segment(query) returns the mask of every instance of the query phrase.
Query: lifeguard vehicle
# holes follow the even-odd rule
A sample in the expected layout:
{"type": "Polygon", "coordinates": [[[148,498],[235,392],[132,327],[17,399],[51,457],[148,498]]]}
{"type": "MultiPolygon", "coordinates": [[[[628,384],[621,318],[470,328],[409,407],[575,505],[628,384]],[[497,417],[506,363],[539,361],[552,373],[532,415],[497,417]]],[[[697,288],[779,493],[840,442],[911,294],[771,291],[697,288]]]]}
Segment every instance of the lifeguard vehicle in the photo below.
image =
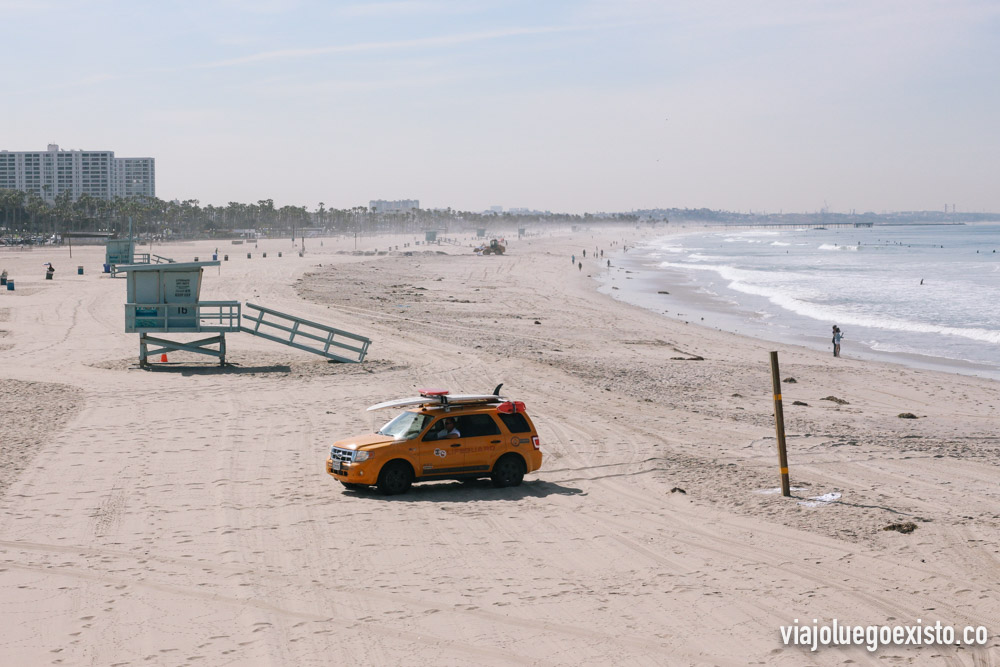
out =
{"type": "Polygon", "coordinates": [[[520,486],[525,474],[539,469],[542,463],[539,438],[523,402],[510,400],[499,395],[499,385],[492,394],[451,395],[447,390],[425,389],[419,391],[420,396],[389,401],[368,407],[369,411],[393,408],[406,408],[374,433],[337,441],[332,445],[325,470],[347,488],[374,486],[383,494],[392,495],[406,492],[414,482],[449,479],[468,480],[489,476],[496,487],[520,486]]]}

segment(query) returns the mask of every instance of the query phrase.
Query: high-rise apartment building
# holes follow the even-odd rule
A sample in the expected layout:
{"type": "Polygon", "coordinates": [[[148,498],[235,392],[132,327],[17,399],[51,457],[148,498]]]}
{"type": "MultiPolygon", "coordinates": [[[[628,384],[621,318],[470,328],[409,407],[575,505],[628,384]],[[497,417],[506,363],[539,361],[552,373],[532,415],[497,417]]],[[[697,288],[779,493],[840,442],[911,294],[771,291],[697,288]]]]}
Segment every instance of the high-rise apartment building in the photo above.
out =
{"type": "Polygon", "coordinates": [[[419,209],[419,200],[370,200],[369,206],[371,211],[375,213],[408,212],[412,210],[419,209]]]}
{"type": "Polygon", "coordinates": [[[34,192],[51,205],[62,192],[69,192],[74,201],[84,194],[106,200],[116,197],[155,196],[155,158],[116,158],[113,151],[60,150],[57,144],[50,144],[46,151],[27,152],[0,150],[0,188],[34,192]]]}
{"type": "Polygon", "coordinates": [[[115,158],[114,180],[115,180],[113,195],[125,197],[138,196],[155,196],[155,158],[115,158]]]}

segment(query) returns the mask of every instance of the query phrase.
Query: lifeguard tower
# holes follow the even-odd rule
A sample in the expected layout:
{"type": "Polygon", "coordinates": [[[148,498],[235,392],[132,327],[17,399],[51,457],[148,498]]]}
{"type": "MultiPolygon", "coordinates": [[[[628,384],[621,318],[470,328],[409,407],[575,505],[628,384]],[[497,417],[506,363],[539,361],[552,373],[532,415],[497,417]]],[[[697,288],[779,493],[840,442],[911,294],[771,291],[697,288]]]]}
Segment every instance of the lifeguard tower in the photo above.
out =
{"type": "Polygon", "coordinates": [[[425,230],[425,242],[430,243],[436,242],[437,238],[437,230],[425,230]]]}
{"type": "Polygon", "coordinates": [[[238,301],[200,301],[200,292],[204,266],[219,266],[220,261],[202,262],[127,265],[116,268],[127,276],[127,301],[125,305],[125,332],[140,334],[140,366],[147,367],[151,356],[180,350],[218,358],[220,366],[225,366],[226,345],[225,334],[231,332],[244,332],[341,362],[356,363],[362,362],[370,344],[369,338],[248,303],[244,307],[253,314],[243,314],[243,305],[238,301]],[[152,336],[153,333],[174,334],[211,333],[216,335],[196,340],[183,342],[152,336]],[[248,320],[252,327],[241,326],[242,319],[248,320]]]}
{"type": "Polygon", "coordinates": [[[130,238],[122,239],[109,239],[106,244],[106,254],[104,268],[104,273],[110,273],[113,277],[117,277],[120,267],[134,265],[147,265],[153,263],[174,263],[172,259],[149,253],[136,253],[134,240],[130,238]]]}
{"type": "Polygon", "coordinates": [[[106,248],[105,265],[109,267],[117,265],[150,264],[150,256],[147,252],[137,256],[134,251],[134,241],[128,237],[124,239],[109,239],[106,244],[106,248]]]}

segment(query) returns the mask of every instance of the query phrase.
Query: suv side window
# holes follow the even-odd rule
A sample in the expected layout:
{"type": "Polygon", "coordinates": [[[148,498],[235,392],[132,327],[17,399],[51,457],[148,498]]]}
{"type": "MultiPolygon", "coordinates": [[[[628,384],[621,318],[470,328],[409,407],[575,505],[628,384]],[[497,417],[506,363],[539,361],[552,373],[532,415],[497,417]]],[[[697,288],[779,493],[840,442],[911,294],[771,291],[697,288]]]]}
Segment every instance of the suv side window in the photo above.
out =
{"type": "MultiPolygon", "coordinates": [[[[452,418],[448,416],[439,418],[437,421],[436,420],[430,429],[428,429],[423,438],[423,441],[432,441],[440,439],[437,434],[444,429],[444,422],[446,418],[452,418]]],[[[462,428],[461,422],[456,420],[456,427],[459,431],[460,434],[464,436],[465,434],[462,428]]]]}
{"type": "Polygon", "coordinates": [[[508,414],[498,413],[504,424],[511,433],[521,433],[530,432],[531,430],[523,414],[519,413],[508,414]]]}
{"type": "Polygon", "coordinates": [[[457,421],[456,425],[463,437],[473,437],[499,435],[501,432],[497,424],[489,414],[471,414],[457,417],[457,421]]]}

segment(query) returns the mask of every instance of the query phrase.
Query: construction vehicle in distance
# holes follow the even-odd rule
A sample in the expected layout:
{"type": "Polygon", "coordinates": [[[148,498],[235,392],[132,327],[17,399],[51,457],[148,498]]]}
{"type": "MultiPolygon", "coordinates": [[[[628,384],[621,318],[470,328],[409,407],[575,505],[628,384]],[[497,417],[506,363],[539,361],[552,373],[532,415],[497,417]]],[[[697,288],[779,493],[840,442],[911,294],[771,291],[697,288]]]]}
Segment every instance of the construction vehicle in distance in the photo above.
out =
{"type": "Polygon", "coordinates": [[[491,239],[488,245],[484,243],[475,249],[476,254],[487,255],[503,255],[506,249],[506,248],[501,242],[496,239],[491,239]]]}

